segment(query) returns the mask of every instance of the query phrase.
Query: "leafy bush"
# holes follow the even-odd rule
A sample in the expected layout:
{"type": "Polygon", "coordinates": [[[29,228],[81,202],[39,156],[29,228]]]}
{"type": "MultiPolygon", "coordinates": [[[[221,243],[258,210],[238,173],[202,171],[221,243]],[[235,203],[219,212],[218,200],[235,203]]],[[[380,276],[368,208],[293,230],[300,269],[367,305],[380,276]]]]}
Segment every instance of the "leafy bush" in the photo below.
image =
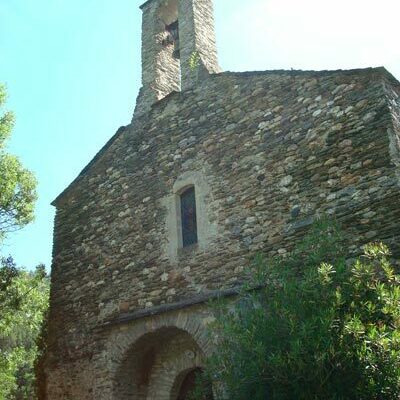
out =
{"type": "Polygon", "coordinates": [[[48,307],[49,282],[43,266],[39,266],[35,272],[28,272],[16,268],[11,258],[2,260],[0,271],[0,399],[23,399],[30,400],[34,398],[34,362],[38,352],[36,341],[41,329],[44,314],[48,307]]]}
{"type": "Polygon", "coordinates": [[[337,225],[328,221],[319,221],[288,257],[268,260],[259,255],[251,267],[251,282],[241,293],[234,303],[221,302],[215,305],[216,320],[211,326],[211,333],[217,344],[214,355],[207,362],[206,377],[214,382],[217,399],[240,400],[244,399],[303,400],[319,399],[330,400],[397,399],[400,395],[400,277],[388,260],[389,251],[382,243],[371,244],[365,247],[364,255],[353,262],[347,262],[341,232],[337,225]]]}

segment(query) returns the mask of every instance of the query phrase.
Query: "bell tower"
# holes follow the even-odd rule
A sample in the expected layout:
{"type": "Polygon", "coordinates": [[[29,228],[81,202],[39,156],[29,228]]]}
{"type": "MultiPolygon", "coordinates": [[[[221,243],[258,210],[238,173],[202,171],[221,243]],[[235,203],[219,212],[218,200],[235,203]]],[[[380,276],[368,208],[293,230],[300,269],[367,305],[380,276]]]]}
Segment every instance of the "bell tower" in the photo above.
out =
{"type": "Polygon", "coordinates": [[[196,85],[198,81],[208,74],[221,71],[218,65],[214,25],[213,4],[212,0],[149,0],[141,6],[143,14],[142,25],[142,87],[138,97],[135,114],[141,114],[149,110],[152,104],[163,98],[173,91],[184,91],[196,85]]]}

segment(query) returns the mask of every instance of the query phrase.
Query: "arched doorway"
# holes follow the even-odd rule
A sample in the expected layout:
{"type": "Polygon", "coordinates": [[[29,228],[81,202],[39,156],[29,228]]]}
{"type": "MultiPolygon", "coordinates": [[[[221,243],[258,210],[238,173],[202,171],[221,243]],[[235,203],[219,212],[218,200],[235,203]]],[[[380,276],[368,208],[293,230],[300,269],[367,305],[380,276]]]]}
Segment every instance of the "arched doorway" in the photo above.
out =
{"type": "MultiPolygon", "coordinates": [[[[114,386],[114,399],[123,400],[177,400],[179,394],[179,399],[189,399],[189,395],[193,390],[196,380],[196,374],[201,373],[204,359],[204,353],[192,336],[186,331],[173,327],[165,327],[144,335],[137,340],[127,351],[117,373],[114,386]]],[[[204,400],[213,399],[208,397],[204,400]]]]}

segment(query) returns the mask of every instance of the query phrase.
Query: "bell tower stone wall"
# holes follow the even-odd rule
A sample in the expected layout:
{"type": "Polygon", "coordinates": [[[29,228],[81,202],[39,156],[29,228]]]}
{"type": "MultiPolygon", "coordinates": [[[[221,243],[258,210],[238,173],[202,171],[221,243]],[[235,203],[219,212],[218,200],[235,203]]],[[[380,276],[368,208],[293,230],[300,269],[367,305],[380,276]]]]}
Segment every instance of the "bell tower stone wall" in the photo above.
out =
{"type": "Polygon", "coordinates": [[[216,46],[212,0],[151,0],[140,6],[143,12],[142,27],[142,87],[139,94],[135,111],[135,115],[142,114],[149,110],[152,105],[174,91],[186,90],[194,86],[209,74],[219,72],[216,46]]]}
{"type": "Polygon", "coordinates": [[[180,0],[179,5],[179,14],[181,17],[180,29],[181,41],[181,63],[182,91],[194,86],[205,74],[221,72],[218,63],[214,24],[213,7],[212,0],[180,0]]]}

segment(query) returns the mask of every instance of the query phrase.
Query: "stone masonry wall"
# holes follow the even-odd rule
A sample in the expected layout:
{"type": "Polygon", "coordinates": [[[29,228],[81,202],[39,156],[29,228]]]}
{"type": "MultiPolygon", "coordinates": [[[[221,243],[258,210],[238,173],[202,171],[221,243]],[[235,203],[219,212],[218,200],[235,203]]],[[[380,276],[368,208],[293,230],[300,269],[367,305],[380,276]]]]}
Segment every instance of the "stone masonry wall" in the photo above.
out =
{"type": "MultiPolygon", "coordinates": [[[[398,222],[400,218],[399,195],[400,126],[399,85],[382,69],[327,72],[295,72],[225,73],[211,76],[197,89],[171,95],[154,105],[150,113],[134,118],[133,124],[121,130],[78,179],[56,202],[57,210],[55,228],[49,339],[48,371],[56,371],[69,365],[68,372],[59,375],[63,385],[76,385],[80,383],[79,368],[91,369],[89,361],[103,354],[109,339],[99,328],[99,324],[126,313],[188,298],[195,294],[237,286],[243,278],[243,270],[252,256],[261,250],[268,255],[284,254],[291,248],[317,215],[331,214],[342,222],[354,245],[352,249],[356,254],[364,243],[380,239],[390,244],[396,258],[400,255],[398,222]],[[204,205],[198,218],[213,230],[205,232],[198,245],[188,250],[171,249],[171,202],[177,182],[190,181],[191,177],[200,182],[204,205]]],[[[53,399],[68,399],[61,394],[54,394],[53,399]]]]}
{"type": "Polygon", "coordinates": [[[390,142],[390,151],[392,159],[393,164],[395,165],[397,178],[400,185],[400,90],[398,86],[399,85],[393,86],[390,81],[385,81],[384,85],[386,93],[387,93],[389,110],[392,116],[393,126],[388,128],[388,134],[390,142]]]}

